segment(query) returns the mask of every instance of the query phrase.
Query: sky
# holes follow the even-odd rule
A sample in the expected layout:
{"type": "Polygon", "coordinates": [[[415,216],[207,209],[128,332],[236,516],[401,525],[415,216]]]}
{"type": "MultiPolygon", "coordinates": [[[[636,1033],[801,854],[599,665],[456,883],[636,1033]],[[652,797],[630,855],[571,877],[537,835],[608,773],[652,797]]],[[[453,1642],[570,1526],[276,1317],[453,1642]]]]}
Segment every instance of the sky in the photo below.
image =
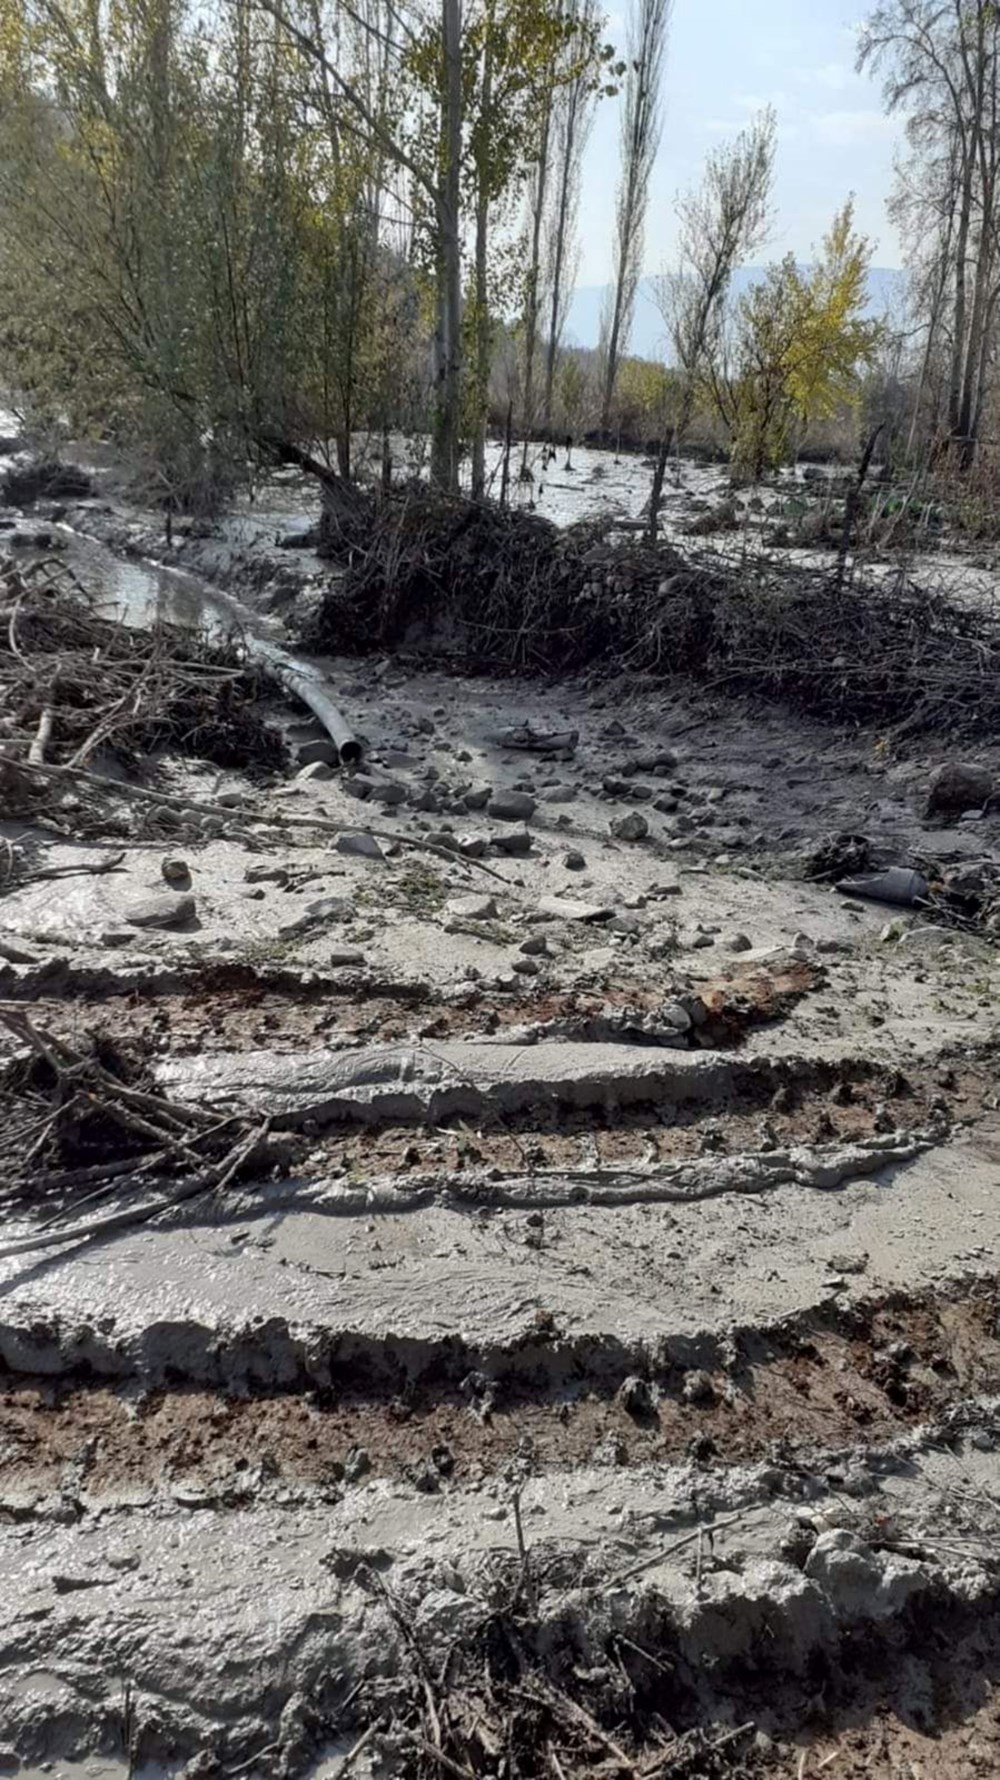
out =
{"type": "MultiPolygon", "coordinates": [[[[901,138],[900,122],[883,115],[878,81],[853,71],[858,28],[868,9],[865,0],[675,0],[665,76],[663,136],[651,186],[644,261],[645,274],[657,274],[669,261],[677,233],[672,207],[678,192],[698,183],[706,153],[732,136],[768,102],[778,113],[778,138],[774,190],[775,228],[763,258],[774,259],[792,251],[800,262],[809,262],[833,215],[850,192],[855,193],[857,225],[874,241],[873,264],[891,268],[901,264],[898,240],[886,214],[894,152],[901,138]]],[[[600,285],[610,279],[614,194],[617,173],[619,99],[600,102],[584,167],[579,285],[600,285]]],[[[608,38],[624,51],[627,0],[610,0],[608,38]]]]}

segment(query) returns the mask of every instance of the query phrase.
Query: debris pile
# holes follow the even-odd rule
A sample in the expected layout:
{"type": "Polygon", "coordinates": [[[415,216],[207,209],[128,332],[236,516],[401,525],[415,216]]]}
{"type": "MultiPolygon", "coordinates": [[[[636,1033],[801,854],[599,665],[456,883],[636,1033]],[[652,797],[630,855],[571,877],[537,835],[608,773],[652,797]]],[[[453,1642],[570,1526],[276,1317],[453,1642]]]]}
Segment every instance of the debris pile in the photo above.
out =
{"type": "Polygon", "coordinates": [[[288,1152],[287,1139],[276,1145],[269,1140],[270,1121],[228,1117],[172,1102],[156,1090],[139,1056],[102,1033],[94,1033],[80,1049],[36,1025],[23,1009],[0,1009],[0,1025],[15,1048],[0,1080],[0,1111],[8,1139],[0,1169],[0,1191],[6,1211],[45,1209],[53,1214],[34,1226],[34,1234],[0,1249],[4,1255],[99,1235],[148,1219],[197,1195],[221,1191],[247,1168],[258,1174],[288,1152]],[[62,1218],[113,1195],[121,1208],[84,1224],[63,1225],[62,1218]]]}
{"type": "Polygon", "coordinates": [[[345,562],[343,578],[325,595],[306,640],[310,647],[352,653],[386,649],[423,631],[431,647],[457,651],[470,667],[496,673],[598,671],[688,675],[727,691],[775,699],[836,722],[889,724],[913,732],[940,728],[951,734],[990,735],[1000,726],[1000,613],[916,585],[903,574],[878,583],[759,556],[735,566],[721,556],[684,557],[670,544],[623,538],[607,518],[560,530],[538,515],[441,495],[413,483],[383,499],[349,539],[340,528],[325,547],[345,562]]]}
{"type": "Polygon", "coordinates": [[[163,624],[141,631],[96,611],[88,593],[68,567],[58,560],[41,560],[26,567],[0,562],[0,789],[7,812],[33,816],[59,803],[67,787],[59,769],[71,769],[77,796],[97,796],[94,780],[81,792],[81,775],[103,756],[135,773],[148,763],[149,754],[161,748],[225,765],[268,771],[283,764],[284,750],[280,738],[261,718],[258,703],[260,680],[235,649],[211,643],[188,631],[163,624]]]}

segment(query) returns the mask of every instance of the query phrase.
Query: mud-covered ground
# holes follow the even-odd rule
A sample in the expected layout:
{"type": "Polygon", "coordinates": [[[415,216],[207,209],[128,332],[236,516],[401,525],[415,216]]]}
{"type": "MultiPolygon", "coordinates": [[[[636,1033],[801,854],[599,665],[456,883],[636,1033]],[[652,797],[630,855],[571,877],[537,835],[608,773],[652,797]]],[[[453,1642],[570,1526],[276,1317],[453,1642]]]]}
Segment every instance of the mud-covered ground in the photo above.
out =
{"type": "MultiPolygon", "coordinates": [[[[171,1104],[269,1123],[293,1160],[101,1238],[89,1225],[142,1199],[107,1182],[95,1206],[49,1197],[42,1155],[34,1193],[7,1205],[0,1266],[0,1544],[4,1549],[0,1748],[6,1772],[88,1775],[550,1773],[972,1776],[996,1771],[1000,1148],[996,948],[988,934],[810,880],[830,834],[865,836],[875,868],[913,865],[938,884],[1000,864],[1000,810],[928,813],[928,788],[950,738],[900,749],[885,735],[834,732],[775,709],[621,677],[552,685],[471,680],[402,658],[321,664],[366,753],[357,773],[327,765],[318,728],[275,703],[291,754],[283,781],[161,759],[124,832],[81,842],[9,818],[0,923],[0,1005],[83,1054],[94,1033],[110,1035],[171,1104]],[[559,1688],[532,1749],[491,1747],[493,1699],[450,1691],[511,1573],[531,1659],[524,1684],[559,1688]],[[550,757],[502,741],[523,725],[576,738],[550,757]]],[[[134,563],[117,586],[140,611],[152,572],[134,563]]],[[[75,561],[115,578],[99,545],[70,543],[75,561]]],[[[996,774],[1000,749],[974,755],[996,774]]]]}

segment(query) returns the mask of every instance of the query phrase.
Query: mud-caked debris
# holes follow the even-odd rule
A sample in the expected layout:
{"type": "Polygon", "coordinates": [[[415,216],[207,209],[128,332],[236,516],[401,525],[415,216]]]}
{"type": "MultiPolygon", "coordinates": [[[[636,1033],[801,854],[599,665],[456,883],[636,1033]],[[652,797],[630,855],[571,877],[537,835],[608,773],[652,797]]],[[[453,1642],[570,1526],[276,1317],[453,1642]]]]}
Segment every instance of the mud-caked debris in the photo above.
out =
{"type": "Polygon", "coordinates": [[[619,1391],[619,1401],[627,1414],[640,1421],[652,1418],[655,1413],[655,1401],[652,1390],[647,1380],[637,1375],[632,1375],[625,1379],[619,1391]]]}

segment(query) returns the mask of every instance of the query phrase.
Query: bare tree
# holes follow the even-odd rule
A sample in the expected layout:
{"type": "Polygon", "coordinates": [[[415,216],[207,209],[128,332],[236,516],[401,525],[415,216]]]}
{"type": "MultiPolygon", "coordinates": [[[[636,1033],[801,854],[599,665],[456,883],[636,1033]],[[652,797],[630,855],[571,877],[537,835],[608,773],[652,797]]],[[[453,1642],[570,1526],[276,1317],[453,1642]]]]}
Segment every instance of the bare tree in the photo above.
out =
{"type": "Polygon", "coordinates": [[[604,367],[601,425],[607,429],[620,356],[627,347],[641,266],[650,178],[662,131],[661,82],[673,0],[632,0],[627,39],[627,68],[621,142],[622,162],[616,208],[613,284],[602,328],[604,367]]]}
{"type": "Polygon", "coordinates": [[[946,306],[950,347],[947,406],[948,433],[965,468],[974,457],[993,354],[994,329],[1000,292],[1000,13],[994,0],[884,0],[869,18],[859,49],[859,66],[883,69],[885,102],[890,111],[905,111],[912,160],[901,176],[925,195],[921,227],[920,205],[910,205],[917,237],[924,239],[932,230],[943,248],[941,295],[928,316],[928,332],[936,335],[946,306]]]}
{"type": "MultiPolygon", "coordinates": [[[[578,261],[576,230],[579,201],[581,160],[592,125],[596,88],[590,70],[582,65],[557,95],[553,120],[552,191],[548,249],[548,314],[543,407],[544,425],[551,425],[556,363],[578,261]]],[[[575,0],[576,10],[586,32],[595,33],[599,17],[596,0],[575,0]]]]}
{"type": "Polygon", "coordinates": [[[766,241],[776,138],[776,114],[768,107],[736,140],[709,155],[702,186],[678,200],[679,237],[678,268],[654,280],[654,294],[668,331],[680,379],[679,405],[673,430],[665,424],[650,498],[649,535],[655,539],[667,458],[672,445],[678,450],[692,418],[699,381],[718,360],[733,273],[766,241]]]}

